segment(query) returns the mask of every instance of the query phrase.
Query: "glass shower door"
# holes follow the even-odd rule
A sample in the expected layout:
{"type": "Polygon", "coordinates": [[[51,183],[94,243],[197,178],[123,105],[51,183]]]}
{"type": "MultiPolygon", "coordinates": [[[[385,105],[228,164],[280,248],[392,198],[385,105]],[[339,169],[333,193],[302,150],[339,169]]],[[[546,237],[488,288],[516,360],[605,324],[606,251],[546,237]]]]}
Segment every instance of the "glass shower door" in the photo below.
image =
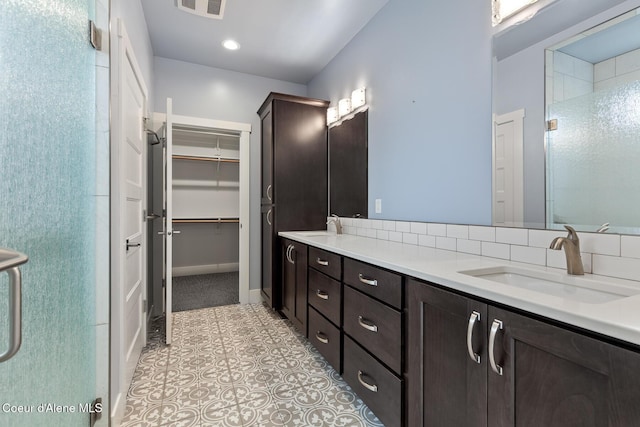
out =
{"type": "MultiPolygon", "coordinates": [[[[3,0],[0,9],[0,247],[12,249],[27,255],[30,261],[20,266],[22,277],[22,345],[14,356],[0,364],[0,426],[88,426],[93,413],[100,411],[100,405],[91,405],[98,393],[99,384],[108,382],[108,366],[98,366],[109,345],[99,327],[98,313],[108,313],[108,292],[97,308],[96,299],[97,283],[108,283],[108,276],[101,282],[96,266],[103,266],[99,236],[108,236],[108,193],[102,198],[98,177],[108,180],[108,168],[102,168],[97,156],[96,78],[98,68],[96,52],[89,43],[89,22],[102,0],[3,0]],[[106,220],[97,220],[107,210],[106,220]]],[[[0,354],[4,353],[10,340],[9,277],[3,273],[0,277],[0,354]]],[[[106,425],[109,413],[105,405],[100,424],[106,425]]],[[[108,71],[108,58],[104,67],[108,71]]]]}

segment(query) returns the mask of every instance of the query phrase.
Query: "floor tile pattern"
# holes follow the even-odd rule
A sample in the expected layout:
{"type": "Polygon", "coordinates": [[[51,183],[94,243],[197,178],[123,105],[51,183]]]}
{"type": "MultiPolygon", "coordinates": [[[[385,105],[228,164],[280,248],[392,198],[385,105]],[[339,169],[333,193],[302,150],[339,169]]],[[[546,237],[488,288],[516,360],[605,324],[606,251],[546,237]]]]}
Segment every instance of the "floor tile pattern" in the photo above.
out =
{"type": "Polygon", "coordinates": [[[235,305],[174,313],[173,324],[174,337],[171,347],[163,344],[162,322],[150,333],[150,342],[140,357],[127,398],[126,414],[121,425],[125,427],[170,426],[222,426],[229,427],[256,426],[260,427],[291,426],[382,427],[381,423],[328,363],[289,322],[261,304],[235,305]]]}

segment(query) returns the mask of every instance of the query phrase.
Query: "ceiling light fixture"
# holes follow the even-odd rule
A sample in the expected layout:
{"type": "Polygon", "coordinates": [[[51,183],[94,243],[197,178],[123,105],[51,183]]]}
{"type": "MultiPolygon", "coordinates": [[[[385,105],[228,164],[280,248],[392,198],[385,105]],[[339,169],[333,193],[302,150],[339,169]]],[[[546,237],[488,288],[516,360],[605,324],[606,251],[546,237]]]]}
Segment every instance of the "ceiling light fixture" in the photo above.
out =
{"type": "Polygon", "coordinates": [[[229,50],[237,50],[240,48],[240,44],[234,40],[230,39],[229,39],[222,41],[222,46],[229,50]]]}

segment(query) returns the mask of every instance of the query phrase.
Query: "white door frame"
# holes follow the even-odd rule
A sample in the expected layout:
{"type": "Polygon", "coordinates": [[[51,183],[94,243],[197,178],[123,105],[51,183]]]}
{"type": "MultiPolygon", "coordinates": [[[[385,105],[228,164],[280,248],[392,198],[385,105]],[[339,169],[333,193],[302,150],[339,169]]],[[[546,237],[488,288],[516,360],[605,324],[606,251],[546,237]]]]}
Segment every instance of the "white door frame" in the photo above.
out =
{"type": "Polygon", "coordinates": [[[525,110],[522,109],[501,115],[493,114],[492,139],[492,224],[496,225],[495,209],[496,179],[495,175],[496,165],[496,151],[497,127],[505,123],[513,122],[514,126],[513,156],[511,165],[513,169],[513,217],[508,219],[504,225],[522,227],[524,223],[524,150],[523,146],[524,142],[524,124],[525,110]]]}
{"type": "MultiPolygon", "coordinates": [[[[125,326],[124,302],[126,298],[124,287],[125,246],[123,240],[125,220],[125,207],[121,200],[125,193],[124,182],[126,163],[123,159],[124,154],[120,148],[120,142],[125,134],[124,110],[122,106],[124,89],[122,85],[126,84],[125,63],[129,63],[140,87],[144,99],[143,116],[148,114],[148,91],[122,20],[118,19],[116,26],[116,36],[112,44],[111,67],[111,192],[110,200],[111,206],[110,222],[111,226],[111,285],[110,358],[110,414],[113,425],[118,425],[124,414],[126,403],[126,397],[133,373],[130,366],[126,366],[127,353],[133,350],[124,347],[125,326]]],[[[146,266],[147,260],[146,239],[146,226],[141,215],[141,248],[142,254],[141,289],[143,302],[141,310],[146,311],[147,290],[146,285],[146,266]]],[[[147,191],[147,161],[142,161],[142,206],[146,209],[147,191]]],[[[143,320],[141,333],[142,345],[146,345],[146,316],[142,313],[143,320]]],[[[142,158],[146,159],[147,151],[146,136],[143,132],[144,141],[142,158]]]]}

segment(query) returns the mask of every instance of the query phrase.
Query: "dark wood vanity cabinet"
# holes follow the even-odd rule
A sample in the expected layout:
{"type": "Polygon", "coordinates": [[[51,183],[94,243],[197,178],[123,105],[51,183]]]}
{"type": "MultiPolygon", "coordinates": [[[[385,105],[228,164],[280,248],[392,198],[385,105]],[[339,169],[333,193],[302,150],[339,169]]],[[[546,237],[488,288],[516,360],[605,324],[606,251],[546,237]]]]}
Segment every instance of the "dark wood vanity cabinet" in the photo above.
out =
{"type": "Polygon", "coordinates": [[[262,235],[262,296],[270,307],[278,310],[282,307],[281,268],[282,264],[281,253],[277,236],[280,231],[326,229],[328,181],[328,152],[326,118],[327,101],[275,93],[271,93],[258,110],[261,122],[261,156],[262,170],[261,175],[262,235]]]}
{"type": "Polygon", "coordinates": [[[307,282],[308,248],[306,245],[286,239],[282,239],[282,307],[281,311],[294,325],[301,332],[307,337],[307,282]]]}
{"type": "Polygon", "coordinates": [[[627,427],[640,424],[640,355],[636,352],[539,320],[447,291],[416,280],[409,280],[407,287],[407,325],[408,329],[407,390],[408,426],[423,426],[556,427],[577,426],[627,427]]]}

